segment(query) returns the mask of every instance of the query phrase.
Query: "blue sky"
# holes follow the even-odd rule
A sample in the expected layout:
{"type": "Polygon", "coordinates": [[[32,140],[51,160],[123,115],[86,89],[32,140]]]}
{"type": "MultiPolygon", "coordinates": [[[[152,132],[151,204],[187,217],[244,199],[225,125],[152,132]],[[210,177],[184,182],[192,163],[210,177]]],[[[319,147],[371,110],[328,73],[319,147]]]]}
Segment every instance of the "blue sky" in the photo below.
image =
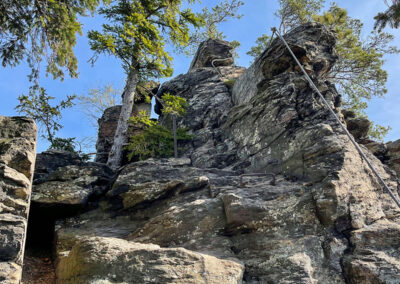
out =
{"type": "MultiPolygon", "coordinates": [[[[93,67],[87,62],[93,54],[89,47],[85,34],[88,30],[99,28],[101,20],[95,17],[82,19],[84,31],[84,36],[79,38],[75,50],[79,63],[79,79],[66,78],[63,82],[53,80],[44,76],[41,80],[41,84],[47,89],[49,94],[60,100],[71,94],[84,95],[92,88],[110,84],[119,89],[123,89],[125,76],[120,63],[117,59],[107,56],[101,56],[93,67]]],[[[244,16],[239,20],[234,20],[220,25],[220,29],[225,33],[227,40],[238,40],[242,44],[238,51],[240,58],[236,61],[237,65],[248,67],[252,58],[245,54],[254,44],[257,37],[264,33],[270,34],[270,28],[278,25],[278,21],[273,14],[278,7],[278,0],[244,0],[245,4],[240,11],[244,16]]],[[[385,58],[386,62],[384,68],[389,72],[388,93],[384,99],[372,99],[367,114],[378,124],[391,126],[392,130],[386,137],[387,141],[400,139],[400,97],[397,92],[400,88],[400,81],[397,76],[400,72],[400,55],[390,55],[385,58]]],[[[13,68],[0,68],[0,115],[12,116],[17,114],[13,108],[18,104],[17,97],[21,94],[28,93],[29,83],[27,77],[29,70],[25,63],[13,68]]],[[[64,126],[57,135],[61,137],[76,137],[80,140],[86,137],[93,137],[97,135],[88,118],[83,115],[78,106],[65,111],[61,122],[64,126]]],[[[379,11],[383,11],[386,7],[383,0],[341,0],[336,2],[339,6],[347,9],[351,17],[359,19],[365,24],[365,37],[373,26],[373,18],[379,11]]],[[[174,55],[174,76],[187,72],[191,59],[181,55],[174,55]]],[[[400,48],[400,30],[388,30],[395,35],[394,45],[400,48]]],[[[45,140],[39,138],[38,153],[44,150],[49,146],[45,140]]],[[[203,0],[201,6],[197,4],[197,8],[204,6],[212,7],[218,1],[203,0]]]]}

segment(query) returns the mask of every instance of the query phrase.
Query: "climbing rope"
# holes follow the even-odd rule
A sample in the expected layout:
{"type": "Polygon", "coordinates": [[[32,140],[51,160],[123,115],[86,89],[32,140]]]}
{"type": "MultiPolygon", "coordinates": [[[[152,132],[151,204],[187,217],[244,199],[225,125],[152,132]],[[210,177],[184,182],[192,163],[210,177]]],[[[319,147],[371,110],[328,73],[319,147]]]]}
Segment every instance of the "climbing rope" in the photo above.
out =
{"type": "Polygon", "coordinates": [[[399,199],[398,199],[387,185],[383,179],[379,174],[375,168],[366,156],[358,144],[354,139],[345,126],[340,120],[329,104],[320,92],[303,67],[284,38],[280,34],[275,27],[271,29],[273,33],[277,35],[278,37],[284,44],[299,67],[303,73],[306,79],[319,96],[323,102],[328,108],[330,112],[334,117],[339,124],[341,128],[346,134],[361,156],[365,161],[374,174],[380,182],[384,189],[386,190],[397,205],[400,209],[400,203],[399,199]]]}
{"type": "Polygon", "coordinates": [[[224,61],[232,59],[232,57],[228,57],[230,58],[222,58],[224,59],[219,58],[212,60],[211,63],[212,67],[218,72],[220,76],[223,76],[219,69],[214,65],[214,62],[220,61],[224,61]]]}

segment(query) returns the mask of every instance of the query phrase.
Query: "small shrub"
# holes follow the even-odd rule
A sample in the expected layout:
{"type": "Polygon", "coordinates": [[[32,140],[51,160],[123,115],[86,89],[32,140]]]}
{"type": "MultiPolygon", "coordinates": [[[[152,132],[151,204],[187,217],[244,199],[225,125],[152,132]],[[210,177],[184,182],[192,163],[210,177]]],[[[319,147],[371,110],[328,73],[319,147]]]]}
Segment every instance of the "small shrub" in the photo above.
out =
{"type": "Polygon", "coordinates": [[[76,153],[74,145],[75,143],[75,138],[63,138],[55,137],[51,142],[50,149],[61,150],[76,153]]]}
{"type": "Polygon", "coordinates": [[[232,79],[224,81],[224,84],[229,88],[227,89],[232,89],[236,81],[235,79],[232,79]]]}
{"type": "MultiPolygon", "coordinates": [[[[128,160],[144,160],[152,157],[159,158],[165,158],[172,157],[174,153],[173,132],[158,124],[158,122],[151,120],[149,116],[142,110],[138,115],[130,119],[130,123],[141,129],[141,133],[136,134],[131,137],[128,144],[125,149],[128,150],[128,160]]],[[[193,137],[192,135],[188,134],[186,129],[182,128],[177,128],[177,137],[178,141],[190,141],[193,137]]]]}
{"type": "Polygon", "coordinates": [[[84,161],[89,161],[90,159],[90,155],[86,154],[81,151],[77,151],[75,145],[76,147],[77,141],[76,143],[75,138],[61,138],[57,137],[53,139],[49,148],[50,149],[67,151],[73,153],[77,155],[84,161]]]}

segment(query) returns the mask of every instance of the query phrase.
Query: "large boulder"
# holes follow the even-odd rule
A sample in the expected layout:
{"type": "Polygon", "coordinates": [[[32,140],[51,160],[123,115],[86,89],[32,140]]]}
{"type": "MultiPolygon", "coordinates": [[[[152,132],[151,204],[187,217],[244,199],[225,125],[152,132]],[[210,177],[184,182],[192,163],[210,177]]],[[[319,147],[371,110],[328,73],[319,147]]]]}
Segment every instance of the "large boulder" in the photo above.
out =
{"type": "Polygon", "coordinates": [[[227,284],[241,283],[243,272],[243,267],[241,263],[230,260],[222,260],[209,255],[197,253],[180,248],[161,248],[156,245],[135,243],[113,238],[97,238],[84,239],[74,245],[68,257],[62,260],[57,269],[57,283],[69,284],[98,283],[160,283],[227,284]]]}
{"type": "Polygon", "coordinates": [[[194,70],[198,68],[209,67],[224,66],[228,66],[233,65],[234,61],[232,52],[233,48],[229,42],[218,39],[209,39],[201,43],[196,53],[194,58],[191,63],[189,70],[190,71],[194,70]]]}
{"type": "Polygon", "coordinates": [[[33,120],[21,117],[6,117],[0,116],[0,282],[6,284],[16,284],[20,283],[27,226],[27,219],[28,215],[34,166],[36,153],[36,126],[33,120]]]}

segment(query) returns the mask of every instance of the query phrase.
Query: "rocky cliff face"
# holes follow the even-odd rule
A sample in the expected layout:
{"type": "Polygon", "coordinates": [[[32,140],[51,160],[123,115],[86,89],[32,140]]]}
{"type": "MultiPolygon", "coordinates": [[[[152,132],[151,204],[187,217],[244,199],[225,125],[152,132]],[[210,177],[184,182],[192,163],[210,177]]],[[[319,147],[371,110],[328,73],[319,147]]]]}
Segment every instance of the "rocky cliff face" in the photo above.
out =
{"type": "MultiPolygon", "coordinates": [[[[157,93],[160,97],[167,92],[185,97],[188,102],[188,115],[179,119],[178,124],[189,129],[195,137],[184,149],[180,159],[150,159],[125,165],[114,175],[103,165],[96,163],[67,165],[51,170],[35,184],[33,201],[65,213],[65,205],[73,209],[70,216],[58,216],[54,228],[55,274],[57,283],[241,283],[249,284],[264,283],[355,283],[360,284],[399,283],[400,267],[400,211],[380,186],[360,156],[307,83],[280,41],[276,39],[248,70],[232,65],[233,59],[210,67],[209,60],[230,55],[229,43],[208,41],[202,44],[189,71],[163,84],[157,93]]],[[[334,85],[324,78],[336,60],[334,50],[335,38],[333,33],[323,26],[311,23],[299,27],[284,36],[334,110],[356,137],[378,171],[397,195],[397,174],[386,165],[395,164],[398,142],[385,145],[384,158],[377,158],[365,135],[366,121],[358,121],[348,113],[342,113],[339,96],[334,85]]],[[[159,121],[168,127],[168,118],[161,116],[159,121]]]]}
{"type": "MultiPolygon", "coordinates": [[[[230,91],[231,85],[236,79],[240,77],[246,68],[233,66],[233,57],[230,51],[233,48],[226,42],[209,40],[202,43],[193,61],[190,69],[188,73],[180,75],[172,80],[167,82],[162,85],[157,94],[158,97],[162,97],[165,92],[183,97],[188,101],[187,115],[177,120],[178,127],[183,127],[189,129],[194,136],[193,142],[188,145],[184,155],[190,158],[194,166],[203,168],[208,167],[224,168],[232,164],[235,158],[235,153],[227,151],[228,146],[224,143],[222,135],[222,126],[225,122],[228,114],[233,105],[230,91]],[[223,61],[216,61],[213,68],[211,62],[216,59],[224,59],[228,59],[223,61]]],[[[158,103],[155,108],[156,113],[161,115],[160,120],[164,126],[172,128],[172,122],[166,118],[162,116],[161,108],[158,103]]]]}
{"type": "Polygon", "coordinates": [[[20,283],[27,226],[27,222],[31,193],[31,189],[36,150],[36,127],[34,121],[21,117],[12,117],[12,118],[0,116],[0,282],[6,284],[16,284],[20,283]]]}

